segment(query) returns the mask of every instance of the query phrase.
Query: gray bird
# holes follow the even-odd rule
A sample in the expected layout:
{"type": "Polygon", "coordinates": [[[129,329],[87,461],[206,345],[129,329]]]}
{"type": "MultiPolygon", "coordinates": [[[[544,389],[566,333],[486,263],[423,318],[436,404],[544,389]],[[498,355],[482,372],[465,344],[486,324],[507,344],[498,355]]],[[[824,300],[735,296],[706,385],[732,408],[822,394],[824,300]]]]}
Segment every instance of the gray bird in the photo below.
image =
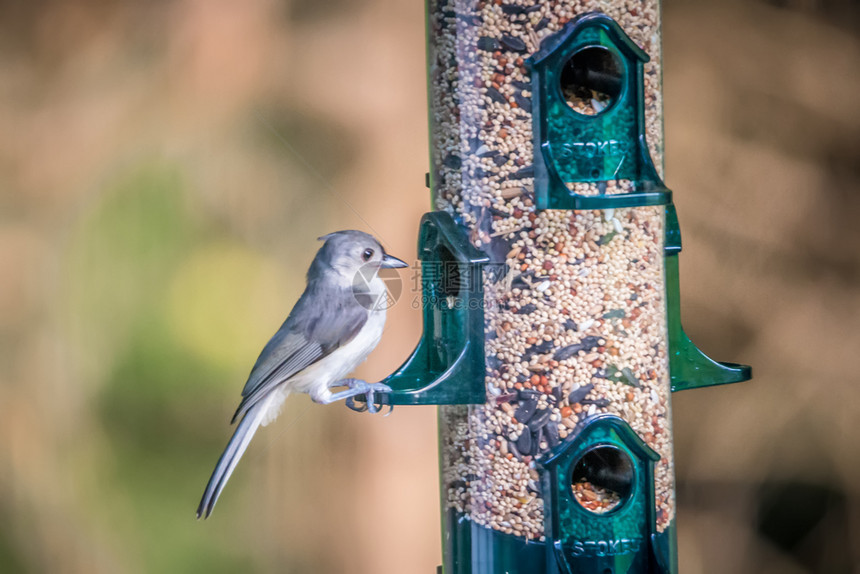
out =
{"type": "Polygon", "coordinates": [[[306,288],[283,324],[265,346],[252,369],[242,393],[242,399],[232,421],[241,420],[218,462],[208,483],[197,511],[198,519],[210,515],[223,489],[258,427],[269,423],[277,417],[287,396],[295,392],[308,393],[315,402],[324,404],[365,394],[369,411],[375,412],[373,393],[392,391],[387,385],[343,378],[361,364],[381,339],[386,316],[386,286],[377,273],[380,268],[403,268],[407,263],[387,254],[375,238],[363,232],[350,230],[331,233],[320,238],[324,243],[317,253],[308,271],[306,288]],[[349,387],[341,392],[332,392],[332,387],[349,387]]]}

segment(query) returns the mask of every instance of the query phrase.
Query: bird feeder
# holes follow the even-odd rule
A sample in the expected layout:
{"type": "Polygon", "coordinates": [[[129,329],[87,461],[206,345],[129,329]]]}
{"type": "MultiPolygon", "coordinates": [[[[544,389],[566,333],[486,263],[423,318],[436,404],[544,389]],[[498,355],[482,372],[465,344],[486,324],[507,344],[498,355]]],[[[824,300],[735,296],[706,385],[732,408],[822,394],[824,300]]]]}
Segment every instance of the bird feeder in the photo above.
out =
{"type": "Polygon", "coordinates": [[[380,398],[382,404],[438,404],[444,574],[673,574],[677,572],[674,479],[670,399],[672,391],[747,380],[750,367],[713,361],[696,348],[681,328],[678,271],[680,233],[670,191],[662,183],[662,127],[659,5],[654,1],[429,0],[427,16],[431,152],[430,186],[436,211],[423,216],[419,236],[424,330],[418,347],[402,368],[383,381],[393,390],[380,398]]]}

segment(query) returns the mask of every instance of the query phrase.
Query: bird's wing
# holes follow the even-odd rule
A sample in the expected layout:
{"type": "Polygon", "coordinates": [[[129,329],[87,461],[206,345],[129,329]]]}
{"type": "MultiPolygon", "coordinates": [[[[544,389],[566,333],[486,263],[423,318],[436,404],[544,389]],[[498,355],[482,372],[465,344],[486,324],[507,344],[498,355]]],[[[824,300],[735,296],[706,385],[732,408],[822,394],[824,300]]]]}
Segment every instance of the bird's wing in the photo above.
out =
{"type": "Polygon", "coordinates": [[[326,290],[316,286],[309,286],[297,303],[290,315],[278,331],[265,346],[251,372],[242,393],[243,398],[233,418],[233,422],[279,385],[329,354],[352,339],[366,322],[368,314],[367,310],[358,304],[350,292],[341,290],[326,290]]]}

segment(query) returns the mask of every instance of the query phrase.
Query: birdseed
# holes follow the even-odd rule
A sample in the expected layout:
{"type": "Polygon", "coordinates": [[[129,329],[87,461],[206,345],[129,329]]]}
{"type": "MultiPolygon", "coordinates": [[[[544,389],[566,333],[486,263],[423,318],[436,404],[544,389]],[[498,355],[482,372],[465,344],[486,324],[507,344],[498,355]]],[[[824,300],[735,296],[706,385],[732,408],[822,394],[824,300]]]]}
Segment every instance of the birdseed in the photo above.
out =
{"type": "Polygon", "coordinates": [[[593,484],[586,480],[581,480],[573,484],[572,489],[577,502],[584,508],[593,512],[600,514],[608,512],[614,509],[621,501],[621,497],[618,493],[611,489],[593,484]]]}
{"type": "MultiPolygon", "coordinates": [[[[485,334],[487,403],[475,406],[449,406],[440,408],[440,442],[445,504],[481,525],[529,539],[544,540],[544,502],[535,458],[559,445],[589,416],[607,412],[622,417],[661,458],[654,466],[658,532],[665,530],[675,513],[663,251],[665,217],[662,207],[577,211],[535,209],[530,77],[523,60],[539,48],[540,41],[583,12],[602,11],[611,16],[652,59],[645,66],[646,136],[658,171],[662,171],[662,105],[660,87],[660,8],[657,0],[630,0],[624,3],[595,0],[517,1],[429,0],[429,77],[431,105],[431,142],[435,208],[456,214],[469,228],[471,242],[491,255],[507,272],[485,271],[485,334]]],[[[601,94],[579,90],[566,94],[571,107],[585,114],[599,113],[609,102],[601,94]]],[[[621,180],[598,184],[576,183],[568,186],[583,195],[628,192],[635,183],[621,180]]],[[[612,493],[578,484],[571,487],[594,494],[605,513],[615,504],[612,493]]]]}

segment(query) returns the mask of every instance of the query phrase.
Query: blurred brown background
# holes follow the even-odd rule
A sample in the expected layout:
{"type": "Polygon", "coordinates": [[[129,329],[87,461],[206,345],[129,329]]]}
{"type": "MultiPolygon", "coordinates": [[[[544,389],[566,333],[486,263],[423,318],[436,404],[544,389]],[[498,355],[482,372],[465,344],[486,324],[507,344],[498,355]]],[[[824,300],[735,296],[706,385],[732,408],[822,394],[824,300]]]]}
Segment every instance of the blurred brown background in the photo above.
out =
{"type": "MultiPolygon", "coordinates": [[[[199,0],[123,3],[106,0],[0,1],[0,572],[243,572],[417,574],[434,572],[439,559],[435,410],[428,407],[399,409],[384,419],[293,398],[281,420],[259,433],[209,522],[194,521],[195,504],[231,429],[227,425],[251,362],[298,296],[319,234],[344,227],[378,232],[392,253],[413,261],[418,219],[431,206],[423,183],[427,151],[422,2],[400,0],[199,0]]],[[[678,476],[680,553],[683,574],[860,573],[860,88],[860,4],[849,0],[706,2],[667,0],[664,5],[667,183],[674,189],[685,240],[681,263],[685,329],[714,358],[754,364],[753,383],[677,394],[674,409],[678,476]]],[[[405,297],[392,309],[384,342],[358,374],[378,381],[405,358],[419,335],[420,318],[405,297]]]]}

